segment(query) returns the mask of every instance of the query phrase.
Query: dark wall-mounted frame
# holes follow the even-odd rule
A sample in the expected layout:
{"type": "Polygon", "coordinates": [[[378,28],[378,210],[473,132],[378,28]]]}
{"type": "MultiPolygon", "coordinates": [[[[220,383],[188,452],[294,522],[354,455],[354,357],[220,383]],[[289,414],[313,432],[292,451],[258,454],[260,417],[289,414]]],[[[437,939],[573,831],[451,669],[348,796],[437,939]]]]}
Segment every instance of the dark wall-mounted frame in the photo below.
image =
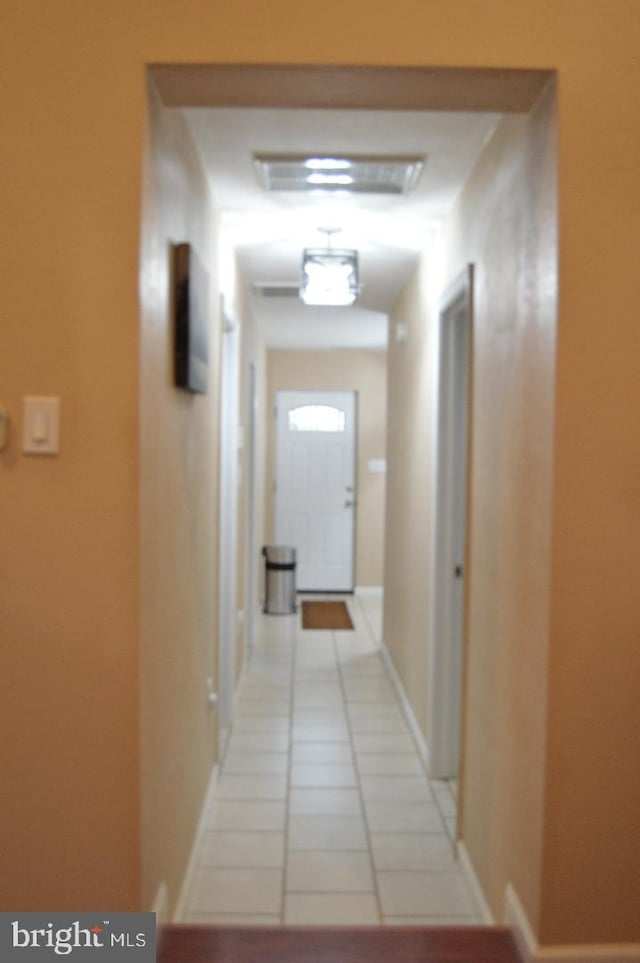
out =
{"type": "Polygon", "coordinates": [[[176,386],[193,393],[207,393],[208,386],[208,275],[193,246],[187,242],[172,245],[173,268],[174,358],[174,382],[176,386]]]}

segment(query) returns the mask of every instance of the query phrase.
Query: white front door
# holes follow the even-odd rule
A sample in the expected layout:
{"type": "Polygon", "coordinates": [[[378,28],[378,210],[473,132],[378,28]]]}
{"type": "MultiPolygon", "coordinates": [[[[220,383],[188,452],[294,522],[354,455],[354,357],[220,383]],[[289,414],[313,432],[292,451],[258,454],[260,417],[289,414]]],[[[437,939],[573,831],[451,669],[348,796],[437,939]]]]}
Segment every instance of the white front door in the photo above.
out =
{"type": "Polygon", "coordinates": [[[329,392],[281,391],[277,393],[276,512],[275,536],[277,544],[294,546],[297,552],[297,589],[304,591],[352,591],[354,584],[353,566],[355,515],[355,398],[354,392],[329,392]]]}

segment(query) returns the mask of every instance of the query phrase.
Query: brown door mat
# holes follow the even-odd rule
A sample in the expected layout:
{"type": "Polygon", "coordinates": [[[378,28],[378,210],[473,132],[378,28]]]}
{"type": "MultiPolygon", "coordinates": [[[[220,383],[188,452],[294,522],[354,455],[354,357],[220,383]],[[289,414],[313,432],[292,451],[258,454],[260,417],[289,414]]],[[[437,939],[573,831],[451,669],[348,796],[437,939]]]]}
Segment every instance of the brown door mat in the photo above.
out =
{"type": "Polygon", "coordinates": [[[353,626],[346,603],[341,601],[312,601],[304,600],[302,604],[302,629],[325,630],[352,630],[353,626]]]}

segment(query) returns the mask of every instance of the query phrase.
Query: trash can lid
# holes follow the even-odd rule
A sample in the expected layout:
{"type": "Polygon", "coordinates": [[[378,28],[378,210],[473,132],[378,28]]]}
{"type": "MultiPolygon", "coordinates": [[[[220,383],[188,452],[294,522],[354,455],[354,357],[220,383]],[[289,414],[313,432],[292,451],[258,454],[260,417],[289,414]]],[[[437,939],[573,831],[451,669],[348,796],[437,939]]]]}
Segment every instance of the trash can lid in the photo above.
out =
{"type": "Polygon", "coordinates": [[[296,549],[291,546],[268,545],[263,547],[262,553],[268,561],[278,563],[291,563],[296,561],[296,549]]]}

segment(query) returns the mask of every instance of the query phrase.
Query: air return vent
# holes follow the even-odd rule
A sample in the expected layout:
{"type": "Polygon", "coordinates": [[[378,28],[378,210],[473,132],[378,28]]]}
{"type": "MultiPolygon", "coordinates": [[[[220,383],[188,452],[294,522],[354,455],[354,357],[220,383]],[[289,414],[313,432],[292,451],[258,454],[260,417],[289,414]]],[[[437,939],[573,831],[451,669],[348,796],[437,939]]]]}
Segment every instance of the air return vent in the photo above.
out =
{"type": "Polygon", "coordinates": [[[297,298],[299,295],[299,283],[279,283],[257,282],[253,284],[253,292],[261,297],[268,298],[297,298]]]}
{"type": "Polygon", "coordinates": [[[316,191],[398,195],[405,194],[415,185],[425,163],[426,157],[346,156],[320,153],[316,155],[255,155],[254,162],[260,183],[266,191],[285,191],[308,192],[316,191]]]}

